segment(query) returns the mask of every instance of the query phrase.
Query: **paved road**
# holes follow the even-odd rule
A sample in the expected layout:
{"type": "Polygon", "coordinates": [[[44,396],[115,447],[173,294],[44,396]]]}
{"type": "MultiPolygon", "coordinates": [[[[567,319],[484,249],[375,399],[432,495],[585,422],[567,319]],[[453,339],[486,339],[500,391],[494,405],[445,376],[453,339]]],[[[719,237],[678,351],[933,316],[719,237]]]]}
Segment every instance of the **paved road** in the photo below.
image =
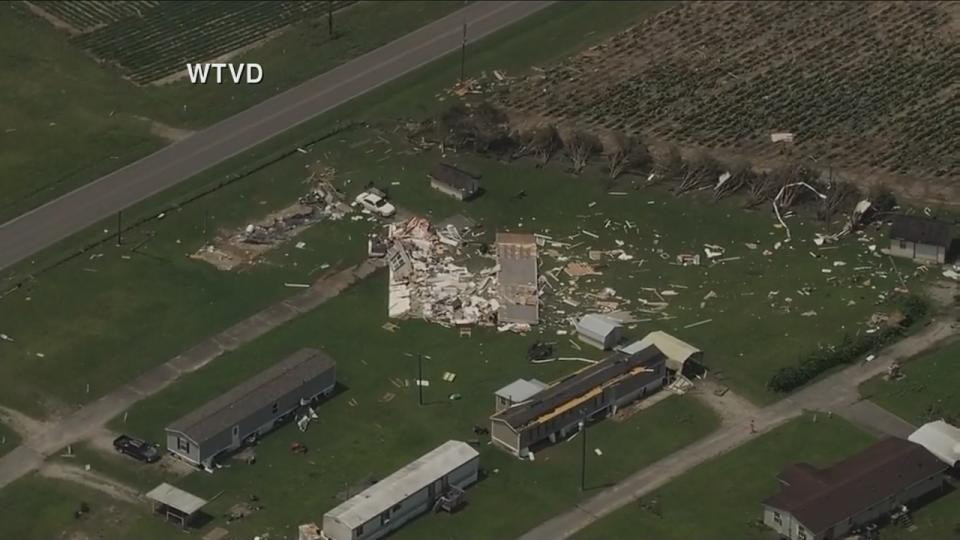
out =
{"type": "MultiPolygon", "coordinates": [[[[912,357],[954,336],[958,329],[950,321],[937,321],[918,333],[891,346],[870,363],[850,367],[770,406],[764,408],[750,418],[728,423],[709,436],[635,473],[620,483],[593,496],[567,512],[544,523],[520,537],[520,540],[561,540],[572,536],[602,517],[654,491],[673,479],[696,466],[733,449],[799,415],[805,410],[829,411],[845,416],[851,407],[856,411],[855,417],[862,411],[857,387],[862,382],[886,371],[892,362],[912,357]],[[754,424],[755,434],[750,427],[751,419],[754,424]]],[[[894,422],[894,429],[903,428],[894,422]]]]}
{"type": "Polygon", "coordinates": [[[16,218],[0,226],[0,270],[9,266],[98,221],[189,178],[204,170],[314,117],[403,75],[459,48],[462,40],[462,23],[468,24],[468,39],[476,40],[525,17],[553,3],[548,1],[525,1],[499,2],[485,1],[474,3],[454,13],[255,106],[16,218]]]}
{"type": "MultiPolygon", "coordinates": [[[[359,281],[373,274],[384,263],[371,260],[320,279],[310,287],[291,297],[274,304],[221,332],[206,339],[179,355],[141,375],[129,383],[85,406],[58,421],[46,422],[23,433],[23,440],[19,446],[0,458],[0,488],[39,468],[46,458],[70,445],[96,436],[106,423],[140,401],[160,391],[176,381],[183,375],[197,370],[218,358],[226,352],[234,350],[264,334],[317,307],[359,281]]],[[[18,425],[26,425],[30,422],[21,421],[18,425]]]]}

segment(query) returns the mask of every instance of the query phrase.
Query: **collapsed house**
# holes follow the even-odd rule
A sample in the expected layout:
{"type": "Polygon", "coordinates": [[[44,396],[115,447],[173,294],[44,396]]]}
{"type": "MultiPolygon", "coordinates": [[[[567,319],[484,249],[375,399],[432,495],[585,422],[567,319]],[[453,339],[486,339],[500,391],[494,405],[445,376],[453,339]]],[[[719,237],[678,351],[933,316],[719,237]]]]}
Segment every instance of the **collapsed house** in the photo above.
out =
{"type": "Polygon", "coordinates": [[[653,346],[663,352],[667,359],[667,369],[674,373],[679,374],[691,379],[701,375],[706,371],[703,361],[703,352],[692,345],[662,331],[649,332],[643,339],[617,349],[626,354],[633,354],[653,346]]]}
{"type": "Polygon", "coordinates": [[[466,267],[453,262],[464,233],[450,223],[442,230],[434,230],[426,219],[416,217],[389,226],[387,258],[389,273],[388,314],[390,318],[418,318],[449,326],[477,324],[493,325],[500,304],[496,297],[496,272],[492,267],[475,274],[466,267]]]}
{"type": "Polygon", "coordinates": [[[552,384],[520,403],[497,412],[491,418],[491,438],[495,444],[520,457],[528,457],[531,447],[546,440],[554,443],[579,429],[580,423],[602,414],[615,414],[618,408],[654,392],[666,384],[666,356],[654,346],[634,354],[614,353],[605,359],[581,369],[552,384]]]}
{"type": "Polygon", "coordinates": [[[336,363],[323,352],[315,349],[302,349],[170,424],[166,429],[167,449],[174,456],[196,466],[212,471],[214,459],[221,453],[239,448],[248,441],[268,432],[301,407],[306,407],[315,400],[332,392],[336,383],[336,363]]]}
{"type": "Polygon", "coordinates": [[[889,250],[890,255],[908,258],[921,262],[940,264],[945,264],[954,237],[952,224],[930,218],[918,216],[898,215],[894,220],[890,235],[891,242],[889,250]]]}
{"type": "Polygon", "coordinates": [[[323,518],[323,537],[329,540],[374,540],[384,537],[419,515],[432,509],[453,509],[463,502],[464,494],[463,489],[477,481],[479,473],[479,453],[469,445],[463,442],[450,440],[326,513],[323,518]]]}
{"type": "Polygon", "coordinates": [[[825,469],[820,469],[805,463],[791,464],[777,476],[782,486],[779,493],[763,501],[763,523],[778,533],[781,537],[793,540],[824,540],[832,538],[842,538],[855,529],[872,523],[893,513],[902,511],[903,507],[920,498],[943,488],[946,465],[920,445],[892,436],[875,444],[861,452],[825,469]]]}
{"type": "Polygon", "coordinates": [[[439,163],[430,171],[429,176],[431,183],[431,187],[437,190],[461,201],[467,201],[477,196],[480,192],[480,187],[479,176],[468,172],[449,164],[443,163],[439,163]]]}
{"type": "Polygon", "coordinates": [[[496,240],[496,252],[499,269],[499,292],[500,306],[498,317],[500,323],[513,323],[535,325],[539,320],[538,262],[536,240],[533,234],[497,233],[496,240]]]}

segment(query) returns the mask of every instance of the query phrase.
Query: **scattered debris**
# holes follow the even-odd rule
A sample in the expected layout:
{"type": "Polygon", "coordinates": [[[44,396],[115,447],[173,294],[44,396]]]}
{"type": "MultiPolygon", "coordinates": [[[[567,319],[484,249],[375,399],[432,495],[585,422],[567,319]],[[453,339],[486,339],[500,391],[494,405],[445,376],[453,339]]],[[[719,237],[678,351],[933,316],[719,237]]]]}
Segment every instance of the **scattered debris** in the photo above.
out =
{"type": "Polygon", "coordinates": [[[710,323],[714,320],[712,319],[707,319],[701,321],[684,326],[685,329],[688,329],[696,327],[710,323]]]}

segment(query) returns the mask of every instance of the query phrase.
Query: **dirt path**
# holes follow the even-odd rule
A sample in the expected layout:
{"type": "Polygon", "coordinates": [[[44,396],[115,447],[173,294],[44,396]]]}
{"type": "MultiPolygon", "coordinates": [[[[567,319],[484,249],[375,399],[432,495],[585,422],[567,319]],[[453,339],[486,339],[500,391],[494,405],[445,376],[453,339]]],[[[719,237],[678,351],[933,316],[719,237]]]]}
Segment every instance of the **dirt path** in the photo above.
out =
{"type": "Polygon", "coordinates": [[[48,462],[38,471],[44,477],[74,482],[104,493],[118,500],[135,504],[141,503],[140,493],[136,489],[93,471],[88,471],[81,467],[57,462],[48,462]]]}
{"type": "Polygon", "coordinates": [[[736,423],[750,418],[759,412],[759,408],[745,398],[728,389],[722,396],[718,396],[716,392],[724,386],[719,383],[711,380],[697,382],[696,387],[691,393],[694,397],[711,408],[720,415],[723,424],[736,423]]]}
{"type": "Polygon", "coordinates": [[[960,332],[960,326],[953,315],[949,320],[937,320],[916,333],[882,351],[872,362],[852,366],[812,385],[770,406],[757,410],[756,414],[738,421],[739,413],[733,413],[721,428],[705,438],[635,473],[619,483],[582,502],[567,512],[549,520],[520,537],[520,540],[559,540],[568,538],[597,520],[654,491],[676,477],[707,461],[738,447],[752,439],[798,416],[805,410],[817,410],[845,415],[848,408],[855,408],[851,415],[862,412],[855,409],[861,401],[857,388],[859,384],[886,371],[892,362],[907,359],[952,339],[960,332]]]}
{"type": "Polygon", "coordinates": [[[26,439],[35,436],[44,432],[50,428],[52,424],[50,423],[35,419],[20,412],[0,405],[0,422],[2,422],[15,431],[22,439],[26,439]]]}
{"type": "Polygon", "coordinates": [[[104,425],[136,403],[151,396],[177,381],[183,375],[197,370],[218,358],[226,352],[234,350],[305,313],[311,311],[359,281],[371,275],[386,263],[379,260],[370,260],[323,277],[310,287],[291,297],[276,303],[215,335],[211,336],[166,362],[146,372],[127,384],[57,421],[45,425],[44,429],[37,429],[24,439],[22,444],[0,458],[0,488],[43,466],[46,458],[70,444],[95,438],[102,444],[104,425]]]}

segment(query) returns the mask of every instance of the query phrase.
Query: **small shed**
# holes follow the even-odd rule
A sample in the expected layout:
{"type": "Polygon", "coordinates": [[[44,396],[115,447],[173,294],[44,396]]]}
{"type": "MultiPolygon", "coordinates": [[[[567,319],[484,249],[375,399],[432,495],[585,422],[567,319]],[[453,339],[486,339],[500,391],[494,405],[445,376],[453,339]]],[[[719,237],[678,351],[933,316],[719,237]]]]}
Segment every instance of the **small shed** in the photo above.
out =
{"type": "Polygon", "coordinates": [[[627,354],[634,354],[652,345],[661,351],[667,358],[667,368],[673,372],[680,373],[687,377],[691,378],[702,374],[706,371],[703,365],[703,351],[663,331],[655,331],[648,334],[641,340],[618,349],[627,354]]]}
{"type": "Polygon", "coordinates": [[[515,404],[526,401],[547,387],[548,385],[536,379],[525,380],[521,378],[499,389],[495,394],[496,400],[495,407],[495,411],[498,412],[515,404]]]}
{"type": "Polygon", "coordinates": [[[201,509],[206,505],[208,501],[166,483],[162,483],[146,494],[146,498],[153,503],[154,512],[162,515],[168,520],[178,522],[182,528],[187,528],[199,514],[201,509]]]}
{"type": "Polygon", "coordinates": [[[920,427],[909,436],[908,440],[924,447],[932,454],[952,468],[960,466],[960,429],[942,420],[927,423],[920,427]]]}
{"type": "Polygon", "coordinates": [[[931,218],[919,216],[897,215],[894,220],[890,235],[891,242],[889,251],[891,255],[909,258],[921,262],[942,264],[946,262],[954,236],[952,224],[931,218]]]}
{"type": "Polygon", "coordinates": [[[479,176],[468,172],[449,164],[443,163],[439,163],[432,169],[428,175],[431,181],[431,187],[438,190],[459,200],[464,201],[471,199],[479,194],[480,190],[479,176]]]}
{"type": "Polygon", "coordinates": [[[622,327],[618,322],[599,314],[587,314],[580,319],[575,325],[578,336],[580,340],[589,344],[602,350],[609,350],[619,343],[622,338],[622,327]]]}

